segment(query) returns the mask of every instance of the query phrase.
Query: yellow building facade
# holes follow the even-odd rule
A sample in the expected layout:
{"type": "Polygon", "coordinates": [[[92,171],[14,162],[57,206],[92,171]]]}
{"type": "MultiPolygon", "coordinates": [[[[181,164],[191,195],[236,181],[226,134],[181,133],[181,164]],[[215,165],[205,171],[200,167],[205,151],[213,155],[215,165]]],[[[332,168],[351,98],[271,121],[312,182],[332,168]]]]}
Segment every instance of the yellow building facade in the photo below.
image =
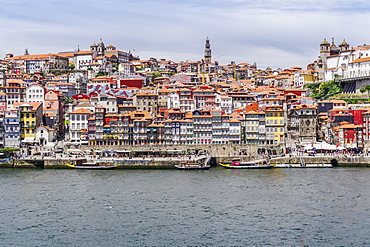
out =
{"type": "Polygon", "coordinates": [[[284,139],[285,131],[285,120],[284,111],[282,107],[276,106],[270,106],[272,107],[267,107],[265,111],[266,121],[266,138],[267,144],[278,144],[285,141],[284,139]]]}
{"type": "Polygon", "coordinates": [[[19,110],[20,114],[20,127],[21,135],[20,133],[21,140],[30,141],[31,141],[35,140],[36,134],[36,128],[39,127],[42,122],[42,102],[21,102],[19,103],[15,103],[14,106],[19,110]]]}

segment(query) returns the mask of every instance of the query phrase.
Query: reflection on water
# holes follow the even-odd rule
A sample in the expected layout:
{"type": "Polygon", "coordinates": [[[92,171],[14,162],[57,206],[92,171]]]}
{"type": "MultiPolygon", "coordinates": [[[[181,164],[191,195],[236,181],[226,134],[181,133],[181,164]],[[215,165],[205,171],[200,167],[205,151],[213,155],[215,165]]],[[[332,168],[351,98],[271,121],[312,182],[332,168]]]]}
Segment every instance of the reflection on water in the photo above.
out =
{"type": "Polygon", "coordinates": [[[370,170],[365,168],[300,169],[232,170],[217,167],[207,171],[149,170],[122,170],[100,171],[4,169],[0,170],[0,179],[2,186],[0,193],[1,208],[0,239],[3,246],[123,246],[182,246],[186,245],[209,246],[219,245],[228,246],[254,245],[293,246],[368,246],[370,242],[368,231],[370,224],[370,193],[368,189],[370,181],[370,170]]]}

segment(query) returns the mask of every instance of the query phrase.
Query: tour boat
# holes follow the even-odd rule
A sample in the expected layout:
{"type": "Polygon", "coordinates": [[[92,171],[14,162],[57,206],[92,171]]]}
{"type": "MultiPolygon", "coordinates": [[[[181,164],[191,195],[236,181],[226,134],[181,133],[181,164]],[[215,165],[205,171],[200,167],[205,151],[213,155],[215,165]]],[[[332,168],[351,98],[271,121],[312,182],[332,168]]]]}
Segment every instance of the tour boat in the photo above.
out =
{"type": "Polygon", "coordinates": [[[92,162],[87,162],[79,165],[69,164],[66,163],[67,166],[76,169],[113,169],[117,167],[118,166],[114,164],[110,165],[103,165],[98,163],[92,162]]]}
{"type": "Polygon", "coordinates": [[[180,164],[176,165],[174,165],[177,169],[182,170],[206,170],[210,169],[211,166],[203,163],[195,163],[181,162],[180,164]]]}
{"type": "Polygon", "coordinates": [[[226,162],[224,163],[220,162],[219,165],[229,169],[266,169],[274,167],[268,161],[264,159],[262,160],[258,160],[246,162],[241,162],[240,159],[234,159],[230,162],[226,162]]]}

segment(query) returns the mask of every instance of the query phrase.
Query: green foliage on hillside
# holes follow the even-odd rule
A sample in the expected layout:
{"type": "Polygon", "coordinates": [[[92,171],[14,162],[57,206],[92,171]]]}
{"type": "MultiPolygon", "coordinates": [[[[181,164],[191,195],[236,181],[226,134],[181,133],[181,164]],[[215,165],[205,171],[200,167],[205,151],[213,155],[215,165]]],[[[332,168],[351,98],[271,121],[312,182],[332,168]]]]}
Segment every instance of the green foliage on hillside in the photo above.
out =
{"type": "Polygon", "coordinates": [[[107,76],[108,74],[108,72],[100,71],[96,74],[95,78],[96,77],[103,76],[107,76]]]}
{"type": "Polygon", "coordinates": [[[309,96],[318,100],[324,100],[339,94],[342,93],[343,87],[341,80],[340,80],[335,79],[330,81],[319,83],[307,84],[306,83],[305,88],[311,89],[312,94],[309,96]]]}
{"type": "Polygon", "coordinates": [[[74,101],[75,100],[71,97],[64,96],[64,98],[63,96],[64,102],[69,103],[73,103],[74,101]]]}
{"type": "Polygon", "coordinates": [[[154,72],[152,76],[152,80],[150,81],[154,82],[154,79],[158,77],[161,77],[163,75],[159,72],[157,71],[155,72],[154,72]]]}

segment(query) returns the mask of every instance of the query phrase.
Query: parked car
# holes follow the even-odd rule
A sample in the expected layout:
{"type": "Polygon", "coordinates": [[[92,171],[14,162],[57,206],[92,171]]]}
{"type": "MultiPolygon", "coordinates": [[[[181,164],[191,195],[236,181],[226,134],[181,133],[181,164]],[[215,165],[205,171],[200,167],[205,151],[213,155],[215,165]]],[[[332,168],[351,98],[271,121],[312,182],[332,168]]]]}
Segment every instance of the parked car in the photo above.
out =
{"type": "Polygon", "coordinates": [[[41,155],[41,152],[36,152],[34,153],[32,154],[34,155],[41,155]]]}

